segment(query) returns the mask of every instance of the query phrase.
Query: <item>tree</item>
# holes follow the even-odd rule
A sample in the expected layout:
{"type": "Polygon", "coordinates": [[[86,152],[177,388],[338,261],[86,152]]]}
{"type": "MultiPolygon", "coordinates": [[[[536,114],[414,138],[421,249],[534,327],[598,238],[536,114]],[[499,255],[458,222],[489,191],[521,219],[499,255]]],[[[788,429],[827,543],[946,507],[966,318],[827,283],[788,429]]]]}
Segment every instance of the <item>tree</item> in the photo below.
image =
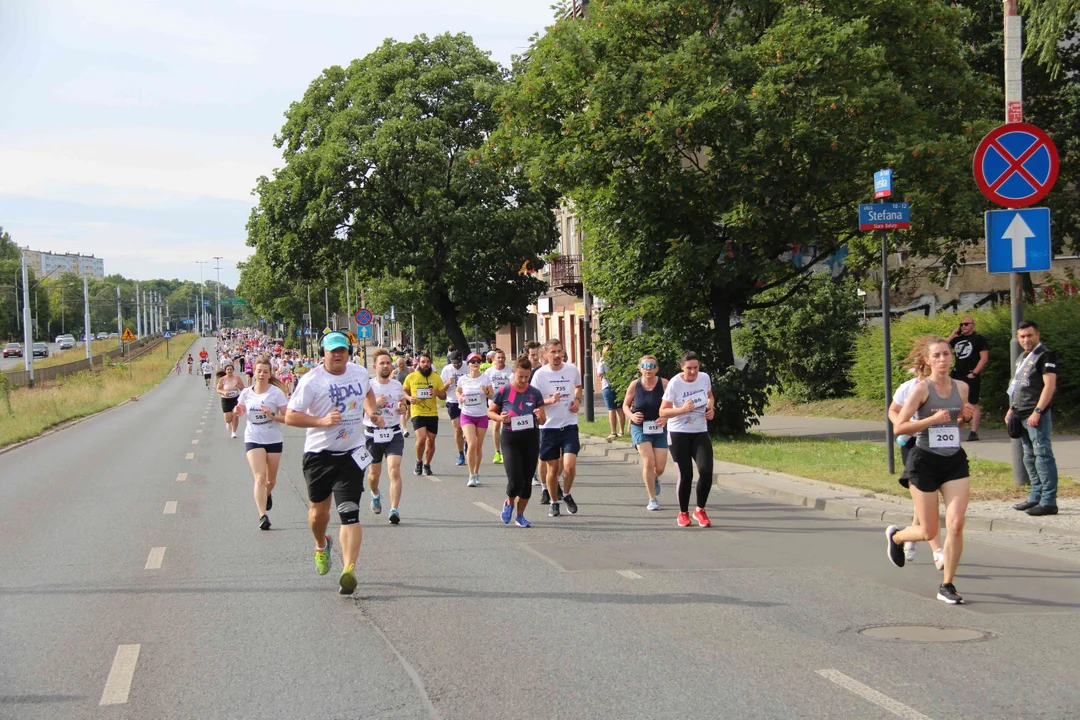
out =
{"type": "Polygon", "coordinates": [[[19,261],[21,257],[20,249],[12,239],[9,233],[4,230],[0,225],[0,261],[7,261],[12,260],[19,261]]]}
{"type": "Polygon", "coordinates": [[[461,322],[489,325],[520,315],[544,287],[536,279],[516,272],[526,260],[539,265],[538,255],[555,245],[554,197],[531,187],[519,169],[489,164],[476,152],[499,123],[492,102],[505,82],[504,72],[466,36],[445,34],[431,39],[421,36],[406,44],[388,40],[375,51],[345,68],[331,67],[312,83],[301,101],[291,106],[277,143],[283,150],[286,166],[274,172],[274,179],[260,178],[257,187],[259,201],[248,224],[249,244],[258,247],[269,265],[296,278],[337,280],[345,267],[366,270],[370,276],[385,272],[409,281],[439,318],[453,342],[464,344],[461,322]]]}
{"type": "MultiPolygon", "coordinates": [[[[1041,64],[1048,69],[1055,78],[1059,76],[1063,64],[1060,53],[1062,49],[1062,40],[1071,29],[1075,30],[1080,14],[1080,0],[1021,0],[1019,7],[1021,14],[1025,19],[1027,29],[1025,33],[1027,46],[1026,57],[1036,57],[1041,64]]],[[[997,3],[997,9],[1001,10],[1001,3],[997,3]]]]}
{"type": "MultiPolygon", "coordinates": [[[[616,0],[590,3],[585,18],[559,21],[532,45],[501,105],[504,124],[491,140],[492,150],[503,162],[521,164],[534,183],[553,187],[573,201],[585,228],[585,280],[594,292],[608,301],[624,326],[639,316],[703,355],[718,396],[734,397],[756,379],[735,369],[730,330],[732,316],[799,293],[813,263],[848,245],[852,266],[870,265],[876,255],[873,239],[856,233],[855,203],[870,200],[872,172],[885,166],[896,170],[900,192],[914,207],[912,232],[893,234],[915,254],[939,253],[947,266],[981,238],[981,198],[970,179],[970,158],[993,104],[987,81],[969,68],[958,36],[969,13],[940,0],[782,2],[778,0],[616,0]],[[810,261],[797,266],[790,260],[794,250],[809,248],[810,261]],[[780,296],[761,301],[758,295],[779,288],[780,296]]],[[[739,401],[720,409],[714,429],[742,433],[757,400],[744,392],[739,401]]]]}

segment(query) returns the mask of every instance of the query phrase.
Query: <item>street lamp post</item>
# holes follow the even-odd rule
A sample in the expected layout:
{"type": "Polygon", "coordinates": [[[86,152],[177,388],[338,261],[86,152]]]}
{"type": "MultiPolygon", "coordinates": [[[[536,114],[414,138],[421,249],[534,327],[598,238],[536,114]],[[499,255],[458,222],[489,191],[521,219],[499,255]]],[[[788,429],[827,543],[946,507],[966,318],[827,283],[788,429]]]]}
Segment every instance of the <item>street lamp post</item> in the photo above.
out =
{"type": "Polygon", "coordinates": [[[207,261],[194,261],[200,265],[200,286],[199,291],[198,314],[199,321],[198,326],[198,331],[201,338],[205,331],[204,322],[205,324],[203,289],[203,266],[209,262],[207,261]]]}
{"type": "Polygon", "coordinates": [[[217,261],[216,266],[217,273],[216,302],[216,311],[217,329],[220,330],[221,326],[221,314],[220,291],[220,260],[224,256],[214,256],[214,259],[217,261]]]}

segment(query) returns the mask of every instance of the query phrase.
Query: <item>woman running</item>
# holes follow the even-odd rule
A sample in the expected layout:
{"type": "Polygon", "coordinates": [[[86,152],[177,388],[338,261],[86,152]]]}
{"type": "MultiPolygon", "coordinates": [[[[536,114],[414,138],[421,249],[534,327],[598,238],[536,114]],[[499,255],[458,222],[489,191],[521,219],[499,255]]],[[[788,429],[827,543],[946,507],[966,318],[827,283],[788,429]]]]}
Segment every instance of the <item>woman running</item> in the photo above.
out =
{"type": "Polygon", "coordinates": [[[937,599],[952,605],[964,603],[953,582],[963,548],[963,529],[970,491],[969,467],[966,454],[961,447],[959,421],[972,419],[973,409],[967,402],[968,390],[967,384],[949,377],[953,354],[948,341],[940,337],[926,338],[923,356],[930,368],[930,376],[916,385],[907,397],[894,428],[896,433],[916,435],[916,445],[908,455],[905,471],[919,524],[900,529],[892,525],[886,529],[888,558],[896,567],[904,567],[906,559],[903,547],[904,542],[931,541],[939,534],[939,508],[937,496],[939,488],[945,500],[946,532],[944,555],[943,581],[938,590],[937,599]]]}
{"type": "Polygon", "coordinates": [[[284,423],[287,403],[283,384],[272,375],[269,358],[261,357],[254,362],[254,384],[241,391],[236,409],[237,416],[244,415],[248,417],[245,429],[245,446],[247,459],[254,476],[254,497],[259,515],[259,526],[261,530],[270,530],[271,524],[267,513],[272,507],[272,492],[274,488],[283,448],[283,435],[279,424],[284,423]]]}
{"type": "Polygon", "coordinates": [[[466,445],[466,459],[469,471],[468,487],[477,487],[480,483],[480,470],[484,437],[488,428],[489,418],[487,411],[488,402],[494,393],[490,379],[480,372],[481,356],[473,352],[467,357],[468,373],[458,377],[456,393],[461,411],[460,422],[466,445]]]}
{"type": "Polygon", "coordinates": [[[505,471],[507,478],[506,500],[501,515],[503,522],[509,524],[516,508],[517,512],[516,525],[526,529],[532,525],[524,516],[524,511],[531,497],[531,480],[536,470],[539,457],[540,427],[546,420],[543,394],[530,384],[532,365],[527,355],[522,355],[516,360],[511,382],[500,389],[491,400],[488,412],[488,420],[502,424],[501,444],[505,471]]]}
{"type": "Polygon", "coordinates": [[[700,360],[695,352],[689,351],[684,354],[680,364],[682,372],[670,380],[664,392],[659,414],[660,418],[667,418],[671,453],[679,469],[677,491],[680,508],[677,523],[680,527],[690,526],[689,503],[694,463],[698,468],[697,503],[693,516],[701,528],[711,526],[705,507],[712,485],[713,453],[707,422],[713,419],[715,402],[709,376],[700,371],[700,360]]]}
{"type": "Polygon", "coordinates": [[[660,410],[668,381],[658,377],[658,362],[654,356],[644,355],[639,362],[640,378],[631,382],[624,397],[622,409],[629,421],[631,439],[641,458],[643,479],[649,498],[646,510],[656,511],[660,509],[657,496],[660,492],[660,476],[665,470],[668,457],[667,419],[660,417],[660,410]]]}
{"type": "Polygon", "coordinates": [[[221,406],[227,431],[231,433],[231,438],[237,438],[236,432],[240,417],[234,413],[240,393],[246,386],[242,378],[236,375],[233,365],[229,364],[218,374],[217,391],[221,398],[221,406]]]}

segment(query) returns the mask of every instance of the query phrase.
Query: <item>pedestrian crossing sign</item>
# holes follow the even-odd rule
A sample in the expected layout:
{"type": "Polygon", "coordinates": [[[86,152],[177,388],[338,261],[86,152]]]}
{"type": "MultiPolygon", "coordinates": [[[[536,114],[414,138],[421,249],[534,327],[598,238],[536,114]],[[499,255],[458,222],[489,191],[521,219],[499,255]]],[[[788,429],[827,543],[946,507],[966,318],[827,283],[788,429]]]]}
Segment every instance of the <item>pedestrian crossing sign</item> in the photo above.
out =
{"type": "Polygon", "coordinates": [[[358,339],[354,333],[350,331],[346,334],[350,342],[351,343],[355,345],[358,341],[358,339]]]}
{"type": "Polygon", "coordinates": [[[137,339],[134,333],[129,328],[125,328],[122,338],[123,341],[133,341],[137,339]]]}

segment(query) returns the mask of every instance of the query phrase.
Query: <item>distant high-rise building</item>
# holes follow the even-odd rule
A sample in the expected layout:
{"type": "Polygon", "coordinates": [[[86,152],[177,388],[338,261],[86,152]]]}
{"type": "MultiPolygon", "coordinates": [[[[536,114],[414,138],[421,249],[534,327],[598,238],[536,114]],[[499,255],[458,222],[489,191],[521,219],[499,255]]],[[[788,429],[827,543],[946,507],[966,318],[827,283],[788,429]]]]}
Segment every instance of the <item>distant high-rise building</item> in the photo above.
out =
{"type": "Polygon", "coordinates": [[[40,251],[23,248],[21,253],[26,260],[28,266],[34,270],[36,277],[40,278],[48,276],[54,277],[62,273],[70,273],[91,278],[101,278],[105,277],[104,268],[104,260],[91,255],[73,254],[59,254],[46,251],[40,251]]]}

